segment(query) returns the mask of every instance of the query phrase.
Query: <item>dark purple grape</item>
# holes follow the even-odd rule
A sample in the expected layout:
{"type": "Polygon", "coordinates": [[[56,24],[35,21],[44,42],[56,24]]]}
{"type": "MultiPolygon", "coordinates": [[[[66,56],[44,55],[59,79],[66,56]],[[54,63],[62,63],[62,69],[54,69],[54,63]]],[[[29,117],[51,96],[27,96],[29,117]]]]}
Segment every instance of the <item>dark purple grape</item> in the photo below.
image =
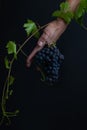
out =
{"type": "Polygon", "coordinates": [[[45,81],[46,83],[51,85],[58,81],[59,75],[60,77],[59,73],[61,65],[64,59],[64,56],[60,53],[59,49],[55,46],[49,46],[51,47],[45,46],[43,49],[36,54],[35,58],[34,62],[35,61],[36,66],[38,66],[44,74],[45,78],[45,81]]]}

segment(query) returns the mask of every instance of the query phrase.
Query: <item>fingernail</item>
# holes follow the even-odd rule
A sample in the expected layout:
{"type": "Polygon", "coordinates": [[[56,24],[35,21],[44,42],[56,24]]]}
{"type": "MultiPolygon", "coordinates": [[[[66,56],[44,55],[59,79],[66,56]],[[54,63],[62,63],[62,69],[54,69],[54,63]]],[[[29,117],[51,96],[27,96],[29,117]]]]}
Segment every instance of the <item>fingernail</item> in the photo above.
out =
{"type": "Polygon", "coordinates": [[[40,40],[38,43],[39,46],[42,46],[43,44],[42,40],[41,42],[40,40]]]}

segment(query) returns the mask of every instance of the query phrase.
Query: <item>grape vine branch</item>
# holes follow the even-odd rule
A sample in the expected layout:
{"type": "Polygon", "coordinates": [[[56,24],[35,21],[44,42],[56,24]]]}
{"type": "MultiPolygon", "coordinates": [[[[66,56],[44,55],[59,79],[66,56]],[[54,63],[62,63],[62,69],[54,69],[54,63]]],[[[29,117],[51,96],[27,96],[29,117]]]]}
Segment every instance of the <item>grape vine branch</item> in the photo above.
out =
{"type": "MultiPolygon", "coordinates": [[[[1,120],[0,125],[2,124],[4,119],[7,118],[9,124],[10,124],[10,120],[9,117],[12,117],[17,115],[19,111],[17,110],[14,112],[6,112],[6,101],[8,100],[9,96],[10,94],[11,96],[12,90],[10,92],[9,89],[10,85],[12,85],[14,81],[14,77],[12,76],[11,75],[12,66],[14,62],[17,58],[17,55],[20,54],[18,53],[22,51],[23,54],[22,48],[23,48],[28,41],[34,36],[37,37],[37,33],[42,29],[48,25],[48,24],[45,25],[38,28],[36,28],[36,24],[32,21],[30,20],[29,19],[27,24],[28,26],[28,23],[30,28],[30,23],[32,23],[31,26],[33,24],[34,25],[32,29],[31,27],[31,31],[35,28],[36,32],[35,30],[34,33],[31,34],[22,44],[22,46],[21,44],[18,50],[17,50],[14,56],[11,61],[8,61],[7,57],[5,60],[5,65],[8,70],[8,74],[6,80],[4,84],[2,98],[1,106],[2,108],[2,115],[3,115],[1,120]]],[[[10,48],[13,54],[14,51],[13,51],[15,48],[16,46],[13,48],[13,50],[12,50],[11,46],[14,45],[12,46],[17,45],[15,43],[11,41],[10,40],[7,44],[7,45],[11,44],[10,45],[8,48],[8,55],[9,53],[10,48]]],[[[29,29],[27,30],[29,30],[28,35],[31,33],[29,29]]]]}

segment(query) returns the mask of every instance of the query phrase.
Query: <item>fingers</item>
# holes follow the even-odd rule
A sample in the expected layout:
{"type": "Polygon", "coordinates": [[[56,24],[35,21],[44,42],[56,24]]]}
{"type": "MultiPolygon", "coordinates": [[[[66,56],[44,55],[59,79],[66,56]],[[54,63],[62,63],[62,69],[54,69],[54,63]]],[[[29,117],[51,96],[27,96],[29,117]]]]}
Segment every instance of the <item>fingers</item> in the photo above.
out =
{"type": "Polygon", "coordinates": [[[42,44],[45,44],[43,43],[50,45],[51,42],[52,44],[52,38],[51,38],[53,34],[52,35],[52,30],[51,32],[49,28],[46,28],[43,33],[39,40],[38,40],[37,44],[40,46],[42,46],[42,44]]]}
{"type": "Polygon", "coordinates": [[[27,67],[31,67],[30,66],[32,62],[34,57],[38,51],[39,51],[44,47],[45,43],[40,43],[43,45],[39,45],[37,44],[36,46],[28,57],[26,63],[27,67]]]}
{"type": "Polygon", "coordinates": [[[41,50],[45,45],[46,43],[47,45],[50,41],[49,38],[50,40],[48,31],[46,31],[44,30],[43,34],[41,36],[38,41],[36,46],[28,57],[26,63],[27,67],[30,67],[31,64],[34,56],[35,56],[37,52],[41,50]]]}
{"type": "Polygon", "coordinates": [[[39,46],[43,46],[44,43],[47,44],[47,41],[49,37],[49,33],[48,32],[44,30],[43,34],[42,34],[37,43],[39,46]]]}
{"type": "Polygon", "coordinates": [[[35,47],[31,54],[28,56],[26,63],[27,67],[31,67],[30,66],[32,62],[32,60],[34,56],[36,53],[37,47],[35,47]]]}

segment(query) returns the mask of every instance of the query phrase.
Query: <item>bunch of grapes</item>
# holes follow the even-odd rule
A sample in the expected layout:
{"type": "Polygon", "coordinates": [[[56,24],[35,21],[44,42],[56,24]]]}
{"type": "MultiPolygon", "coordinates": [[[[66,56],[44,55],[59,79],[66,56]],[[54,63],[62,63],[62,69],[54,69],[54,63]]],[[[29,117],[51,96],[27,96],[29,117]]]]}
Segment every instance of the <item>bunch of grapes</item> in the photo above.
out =
{"type": "Polygon", "coordinates": [[[48,84],[52,85],[56,82],[58,81],[60,74],[60,69],[62,62],[63,64],[64,57],[60,52],[58,48],[56,47],[58,46],[55,46],[51,45],[53,46],[48,46],[46,45],[43,49],[36,54],[35,58],[34,62],[35,60],[35,65],[36,65],[38,69],[41,73],[43,77],[45,82],[48,84]]]}

